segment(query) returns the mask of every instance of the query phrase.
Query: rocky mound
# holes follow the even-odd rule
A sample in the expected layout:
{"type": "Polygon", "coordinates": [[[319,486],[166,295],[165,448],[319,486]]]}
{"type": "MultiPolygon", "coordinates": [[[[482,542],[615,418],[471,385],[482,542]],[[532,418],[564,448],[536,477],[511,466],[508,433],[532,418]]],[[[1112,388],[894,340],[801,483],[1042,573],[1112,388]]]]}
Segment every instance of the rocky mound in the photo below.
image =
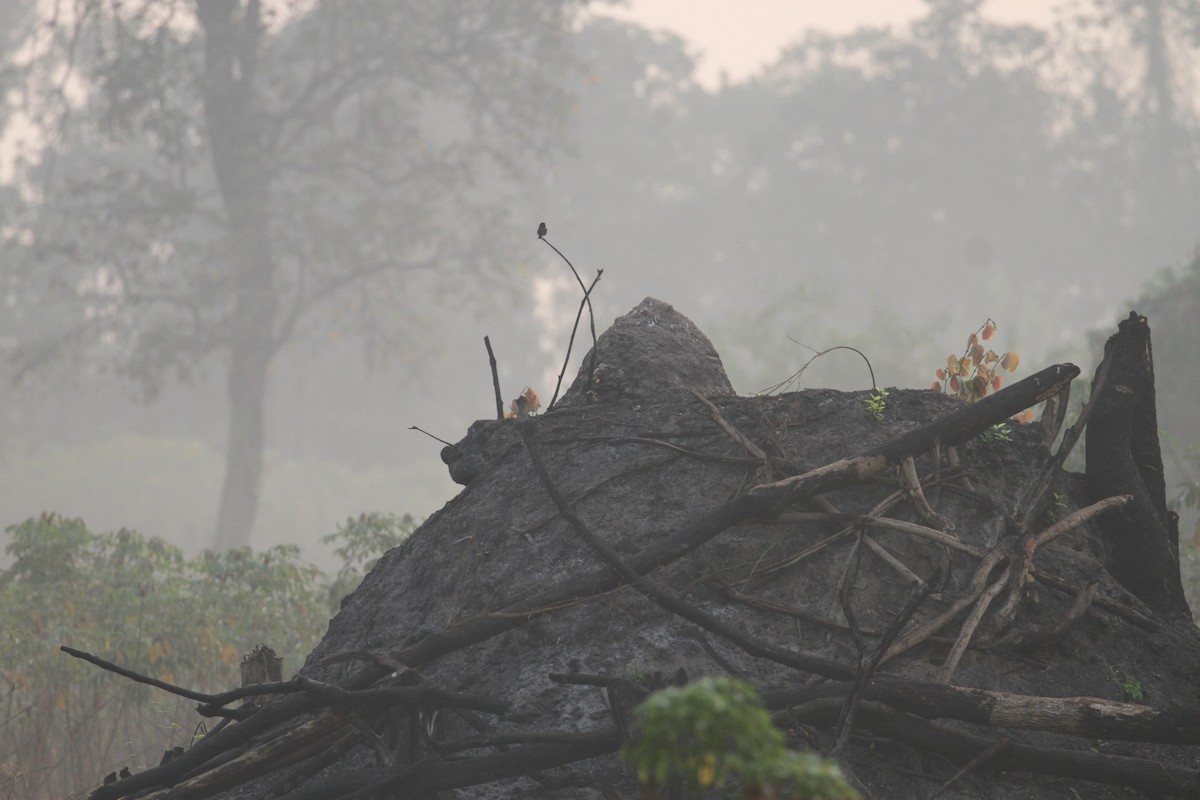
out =
{"type": "Polygon", "coordinates": [[[98,790],[100,800],[175,785],[169,797],[414,797],[595,799],[638,796],[637,784],[616,756],[633,706],[655,685],[727,673],[757,684],[795,746],[833,753],[866,797],[1024,798],[1199,796],[1200,706],[1196,694],[1200,644],[1180,587],[1173,516],[1166,510],[1153,423],[1153,379],[1146,321],[1133,315],[1112,340],[1083,419],[1089,426],[1088,475],[1063,474],[1060,462],[1084,426],[1073,427],[1052,455],[1074,366],[1054,365],[971,406],[928,391],[891,390],[881,422],[863,411],[866,394],[813,390],[776,396],[736,397],[708,338],[669,305],[649,298],[605,332],[562,402],[540,417],[479,422],[442,457],[464,490],[380,562],[346,601],[289,691],[165,765],[98,790]],[[979,435],[1040,401],[1049,401],[1041,425],[1008,424],[1006,435],[979,435]]]}

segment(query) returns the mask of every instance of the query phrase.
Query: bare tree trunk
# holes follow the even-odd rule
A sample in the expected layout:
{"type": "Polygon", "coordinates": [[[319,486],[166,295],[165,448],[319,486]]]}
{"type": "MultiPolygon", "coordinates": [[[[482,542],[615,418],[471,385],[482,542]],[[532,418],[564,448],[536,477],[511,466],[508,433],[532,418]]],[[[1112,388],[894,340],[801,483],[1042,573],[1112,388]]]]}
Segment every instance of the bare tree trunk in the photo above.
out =
{"type": "Polygon", "coordinates": [[[211,155],[229,226],[229,256],[236,297],[228,331],[230,360],[227,383],[230,411],[225,473],[214,545],[222,548],[247,545],[257,510],[264,448],[264,404],[268,367],[277,347],[273,332],[278,306],[274,284],[275,266],[268,235],[269,184],[266,154],[261,137],[261,105],[254,88],[257,54],[262,32],[258,0],[197,0],[194,9],[205,34],[204,104],[211,155]]]}
{"type": "Polygon", "coordinates": [[[270,356],[264,357],[250,348],[234,342],[227,387],[230,406],[229,435],[225,455],[225,474],[221,493],[214,547],[222,549],[247,545],[257,511],[262,473],[264,442],[264,399],[267,369],[270,356]]]}

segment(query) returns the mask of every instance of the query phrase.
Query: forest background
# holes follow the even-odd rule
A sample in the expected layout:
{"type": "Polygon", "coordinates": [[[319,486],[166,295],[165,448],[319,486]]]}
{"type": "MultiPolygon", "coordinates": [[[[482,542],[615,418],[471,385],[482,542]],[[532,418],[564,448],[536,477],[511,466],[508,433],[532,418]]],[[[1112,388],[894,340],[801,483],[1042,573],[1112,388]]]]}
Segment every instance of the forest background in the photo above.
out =
{"type": "MultiPolygon", "coordinates": [[[[248,593],[275,586],[278,601],[306,609],[281,636],[291,660],[305,653],[355,570],[457,492],[422,428],[452,442],[494,409],[482,337],[490,334],[510,398],[529,384],[548,397],[579,297],[573,277],[533,233],[540,221],[585,275],[605,270],[594,297],[598,327],[652,294],[675,305],[712,338],[738,391],[753,392],[783,380],[819,349],[850,344],[870,356],[878,385],[922,388],[988,317],[998,322],[997,347],[1019,352],[1025,366],[1072,360],[1089,376],[1103,339],[1132,307],[1151,319],[1169,490],[1184,518],[1185,561],[1195,564],[1200,442],[1200,258],[1200,127],[1197,123],[1200,1],[1094,0],[1061,6],[1046,27],[995,21],[980,0],[929,0],[914,23],[830,33],[802,29],[763,70],[735,80],[701,81],[696,55],[678,35],[643,28],[603,4],[478,0],[447,5],[377,0],[335,3],[240,0],[47,3],[0,0],[3,155],[0,196],[0,518],[7,552],[2,590],[18,601],[0,655],[10,720],[41,712],[42,736],[9,738],[50,747],[7,760],[27,776],[64,757],[46,720],[88,720],[73,672],[26,703],[21,675],[49,674],[30,644],[67,638],[154,667],[209,658],[228,667],[285,616],[237,619],[248,593]],[[180,620],[230,602],[196,652],[145,618],[150,586],[180,620]],[[111,592],[106,620],[54,601],[85,587],[111,592]],[[118,580],[130,558],[144,566],[140,583],[118,580]]],[[[830,355],[809,367],[801,386],[870,389],[861,361],[830,355]]],[[[120,735],[74,766],[79,779],[120,752],[120,735]]],[[[148,700],[99,694],[87,702],[141,708],[148,700]]]]}

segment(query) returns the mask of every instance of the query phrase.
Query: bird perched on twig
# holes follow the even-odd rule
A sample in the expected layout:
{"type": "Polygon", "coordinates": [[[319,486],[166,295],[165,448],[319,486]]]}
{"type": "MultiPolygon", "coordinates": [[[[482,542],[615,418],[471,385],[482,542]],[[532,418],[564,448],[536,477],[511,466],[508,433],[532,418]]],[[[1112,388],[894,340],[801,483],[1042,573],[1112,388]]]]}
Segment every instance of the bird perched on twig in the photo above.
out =
{"type": "Polygon", "coordinates": [[[540,222],[537,231],[538,238],[541,239],[545,237],[548,232],[545,222],[540,222]]]}

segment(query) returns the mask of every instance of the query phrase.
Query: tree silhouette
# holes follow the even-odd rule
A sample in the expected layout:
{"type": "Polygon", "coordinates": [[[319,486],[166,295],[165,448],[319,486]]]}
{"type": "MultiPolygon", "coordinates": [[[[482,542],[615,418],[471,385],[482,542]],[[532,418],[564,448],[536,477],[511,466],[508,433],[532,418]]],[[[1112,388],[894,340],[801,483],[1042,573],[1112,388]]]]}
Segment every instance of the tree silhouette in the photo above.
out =
{"type": "Polygon", "coordinates": [[[23,372],[69,352],[101,352],[152,395],[173,375],[184,376],[217,356],[224,372],[230,413],[225,475],[215,542],[220,547],[245,544],[255,517],[264,443],[264,397],[274,356],[301,337],[362,337],[371,353],[385,353],[413,331],[407,319],[451,274],[493,275],[507,244],[496,229],[510,187],[519,184],[534,156],[556,150],[564,116],[565,33],[577,4],[570,0],[532,5],[511,0],[442,4],[372,0],[288,5],[245,0],[111,2],[86,4],[75,18],[45,21],[29,45],[38,56],[25,72],[36,92],[28,105],[49,145],[24,175],[40,199],[22,234],[25,293],[48,310],[44,324],[24,337],[16,357],[23,372]]]}

